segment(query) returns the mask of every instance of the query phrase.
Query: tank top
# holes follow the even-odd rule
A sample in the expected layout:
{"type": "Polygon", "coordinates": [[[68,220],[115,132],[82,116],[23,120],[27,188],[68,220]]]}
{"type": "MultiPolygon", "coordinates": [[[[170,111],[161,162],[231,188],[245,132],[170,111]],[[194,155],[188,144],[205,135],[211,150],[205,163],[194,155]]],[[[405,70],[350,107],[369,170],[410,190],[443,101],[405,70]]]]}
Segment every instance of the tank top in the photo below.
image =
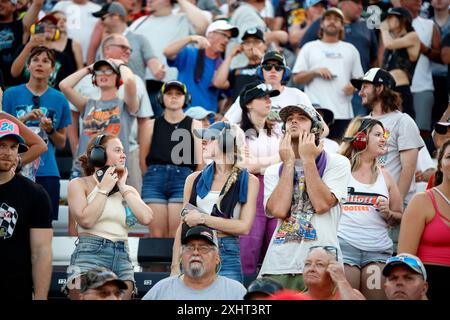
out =
{"type": "Polygon", "coordinates": [[[383,59],[383,69],[389,71],[399,69],[405,72],[411,84],[414,73],[417,61],[412,62],[409,58],[408,52],[406,48],[401,48],[403,49],[393,50],[385,49],[383,59]]]}
{"type": "Polygon", "coordinates": [[[342,238],[353,246],[361,250],[374,252],[375,251],[383,251],[391,249],[393,244],[388,234],[388,225],[374,205],[379,197],[389,198],[389,191],[383,175],[380,171],[375,184],[364,184],[358,181],[352,176],[349,183],[347,199],[342,205],[342,214],[339,225],[338,232],[338,237],[342,238]]]}
{"type": "Polygon", "coordinates": [[[150,152],[147,156],[146,163],[148,166],[158,164],[164,165],[168,164],[188,167],[195,171],[196,166],[194,148],[194,141],[191,129],[193,119],[187,116],[182,121],[177,124],[169,123],[163,115],[155,119],[153,134],[150,152]],[[188,155],[184,153],[188,151],[188,155]],[[174,156],[172,160],[172,152],[174,156]]]}
{"type": "Polygon", "coordinates": [[[435,195],[431,189],[426,191],[430,197],[435,211],[435,214],[433,218],[429,223],[425,225],[417,251],[417,255],[424,263],[444,265],[450,267],[450,226],[446,224],[443,220],[450,222],[448,218],[442,215],[437,206],[435,195]]]}
{"type": "Polygon", "coordinates": [[[63,51],[61,51],[67,55],[67,56],[71,61],[71,62],[76,69],[76,65],[77,66],[75,57],[72,46],[72,39],[70,38],[68,38],[66,44],[66,45],[63,51]]]}
{"type": "MultiPolygon", "coordinates": [[[[106,198],[107,199],[104,208],[100,217],[92,228],[86,229],[79,225],[77,227],[78,233],[86,233],[108,239],[112,241],[120,241],[118,240],[126,241],[128,238],[128,231],[126,223],[126,215],[125,208],[123,204],[123,198],[119,191],[106,198]]],[[[98,192],[98,187],[96,186],[87,197],[88,204],[92,202],[98,192]]]]}

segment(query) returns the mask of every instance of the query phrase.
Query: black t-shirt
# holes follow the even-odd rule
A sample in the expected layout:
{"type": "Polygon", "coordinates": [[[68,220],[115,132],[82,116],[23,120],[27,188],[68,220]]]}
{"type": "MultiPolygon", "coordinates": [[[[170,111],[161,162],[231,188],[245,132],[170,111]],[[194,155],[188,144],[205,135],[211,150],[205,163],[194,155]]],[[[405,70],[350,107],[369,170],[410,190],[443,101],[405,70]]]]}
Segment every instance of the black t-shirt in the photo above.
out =
{"type": "MultiPolygon", "coordinates": [[[[450,33],[449,33],[443,38],[442,43],[442,48],[446,47],[450,47],[450,33]]],[[[450,64],[448,64],[447,81],[447,92],[450,93],[450,64]]]]}
{"type": "MultiPolygon", "coordinates": [[[[72,60],[67,53],[58,51],[53,49],[55,56],[55,71],[50,75],[48,83],[49,86],[59,91],[59,83],[68,76],[77,71],[75,66],[72,60]]],[[[30,75],[26,65],[25,64],[22,74],[18,78],[20,83],[27,83],[29,79],[30,75]]],[[[23,44],[18,50],[17,55],[23,50],[24,46],[23,44]]]]}
{"type": "Polygon", "coordinates": [[[248,84],[257,80],[256,70],[259,64],[255,64],[253,65],[248,65],[244,67],[231,70],[229,74],[228,81],[229,79],[232,101],[234,102],[239,95],[242,89],[248,84]]]}
{"type": "Polygon", "coordinates": [[[285,26],[287,31],[293,25],[298,25],[302,24],[305,20],[306,16],[305,17],[304,0],[283,0],[278,3],[278,5],[275,10],[275,17],[281,17],[285,19],[285,26]]]}
{"type": "Polygon", "coordinates": [[[19,20],[8,23],[0,23],[0,64],[4,77],[5,87],[13,86],[18,84],[17,79],[12,78],[10,72],[11,66],[13,62],[17,56],[17,50],[22,46],[23,42],[23,24],[22,20],[19,20]]]}
{"type": "Polygon", "coordinates": [[[30,229],[34,228],[45,229],[52,228],[52,212],[50,199],[47,193],[43,187],[20,175],[16,175],[13,179],[4,184],[0,185],[0,252],[1,256],[0,269],[0,299],[31,300],[32,286],[32,272],[30,238],[30,229]]]}

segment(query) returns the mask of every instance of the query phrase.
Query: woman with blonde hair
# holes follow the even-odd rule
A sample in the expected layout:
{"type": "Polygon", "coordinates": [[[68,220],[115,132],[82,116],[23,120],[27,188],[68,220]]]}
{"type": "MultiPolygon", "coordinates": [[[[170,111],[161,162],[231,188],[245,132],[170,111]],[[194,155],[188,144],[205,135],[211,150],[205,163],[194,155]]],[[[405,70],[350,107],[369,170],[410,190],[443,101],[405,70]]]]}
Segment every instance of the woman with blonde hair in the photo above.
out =
{"type": "Polygon", "coordinates": [[[243,282],[243,275],[240,257],[239,235],[249,234],[255,216],[259,182],[257,178],[241,167],[242,157],[241,151],[245,140],[244,134],[237,125],[217,121],[206,129],[195,130],[195,134],[204,141],[203,147],[204,157],[213,161],[202,170],[195,172],[188,176],[184,189],[182,220],[176,234],[173,251],[172,270],[172,275],[179,273],[180,252],[182,233],[186,232],[188,228],[203,224],[218,231],[221,264],[220,275],[225,276],[243,282]]]}
{"type": "MultiPolygon", "coordinates": [[[[126,157],[122,143],[118,138],[110,135],[100,134],[89,141],[86,153],[79,158],[84,173],[84,177],[72,179],[68,186],[68,202],[70,211],[77,223],[78,238],[76,248],[71,257],[71,261],[68,271],[69,279],[74,279],[89,270],[100,266],[110,269],[122,280],[126,282],[128,287],[124,299],[130,299],[135,285],[134,274],[134,269],[130,259],[128,243],[128,229],[137,221],[143,225],[148,225],[152,220],[153,212],[141,199],[137,190],[126,184],[128,172],[125,166],[126,157]]],[[[72,298],[77,298],[77,291],[70,292],[72,298]]]]}
{"type": "MultiPolygon", "coordinates": [[[[338,237],[343,256],[346,276],[353,288],[362,292],[367,299],[386,299],[382,287],[376,288],[369,288],[369,278],[377,268],[381,277],[381,270],[385,262],[393,254],[393,244],[388,234],[389,225],[401,219],[402,209],[401,197],[396,184],[391,175],[378,165],[377,158],[385,153],[386,143],[386,132],[381,122],[374,119],[357,117],[349,124],[342,143],[340,153],[349,159],[351,163],[351,178],[349,183],[347,200],[342,205],[342,214],[339,225],[338,237]]],[[[382,284],[382,279],[378,279],[382,284]]]]}

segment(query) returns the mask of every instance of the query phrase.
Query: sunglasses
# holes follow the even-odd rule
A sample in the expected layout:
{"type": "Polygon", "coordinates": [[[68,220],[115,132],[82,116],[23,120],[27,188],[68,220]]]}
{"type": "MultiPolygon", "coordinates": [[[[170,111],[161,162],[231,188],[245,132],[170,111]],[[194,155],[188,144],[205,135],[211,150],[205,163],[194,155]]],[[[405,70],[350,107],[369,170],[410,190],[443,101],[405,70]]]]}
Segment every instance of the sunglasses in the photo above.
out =
{"type": "Polygon", "coordinates": [[[444,135],[447,134],[448,130],[449,130],[450,126],[443,125],[436,123],[434,126],[435,132],[438,134],[444,135]]]}
{"type": "Polygon", "coordinates": [[[114,71],[110,69],[105,69],[107,70],[95,70],[94,73],[96,76],[104,75],[108,75],[108,76],[113,74],[114,72],[114,71]]]}
{"type": "Polygon", "coordinates": [[[33,108],[31,109],[39,109],[40,105],[40,96],[34,95],[32,96],[33,108]]]}
{"type": "Polygon", "coordinates": [[[277,64],[263,64],[262,67],[265,71],[271,71],[273,67],[278,72],[282,71],[286,68],[285,67],[277,64]]]}
{"type": "Polygon", "coordinates": [[[196,249],[199,253],[204,254],[206,254],[215,248],[213,246],[205,245],[193,246],[195,245],[185,245],[184,248],[187,253],[193,253],[196,249]]]}
{"type": "Polygon", "coordinates": [[[423,276],[423,272],[422,267],[416,259],[410,257],[404,256],[395,256],[386,260],[386,265],[387,265],[394,262],[401,262],[406,264],[412,268],[418,273],[422,274],[423,276]]]}
{"type": "Polygon", "coordinates": [[[122,50],[124,51],[128,51],[129,50],[131,54],[133,52],[132,48],[129,47],[125,45],[115,44],[111,44],[108,46],[113,46],[118,47],[122,50]]]}
{"type": "Polygon", "coordinates": [[[332,246],[321,246],[317,245],[319,246],[313,246],[309,248],[309,252],[316,248],[321,248],[328,252],[333,254],[337,262],[338,260],[338,249],[336,247],[332,246]]]}

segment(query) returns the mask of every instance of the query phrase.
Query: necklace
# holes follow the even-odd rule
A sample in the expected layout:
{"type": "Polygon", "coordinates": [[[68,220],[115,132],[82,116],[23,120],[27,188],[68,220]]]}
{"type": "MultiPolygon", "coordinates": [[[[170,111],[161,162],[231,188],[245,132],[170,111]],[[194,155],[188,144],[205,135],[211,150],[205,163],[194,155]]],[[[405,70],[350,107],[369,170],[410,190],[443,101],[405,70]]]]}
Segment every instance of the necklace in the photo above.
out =
{"type": "Polygon", "coordinates": [[[435,186],[434,190],[446,201],[449,206],[450,204],[450,199],[447,198],[442,191],[441,191],[437,188],[435,186]]]}

